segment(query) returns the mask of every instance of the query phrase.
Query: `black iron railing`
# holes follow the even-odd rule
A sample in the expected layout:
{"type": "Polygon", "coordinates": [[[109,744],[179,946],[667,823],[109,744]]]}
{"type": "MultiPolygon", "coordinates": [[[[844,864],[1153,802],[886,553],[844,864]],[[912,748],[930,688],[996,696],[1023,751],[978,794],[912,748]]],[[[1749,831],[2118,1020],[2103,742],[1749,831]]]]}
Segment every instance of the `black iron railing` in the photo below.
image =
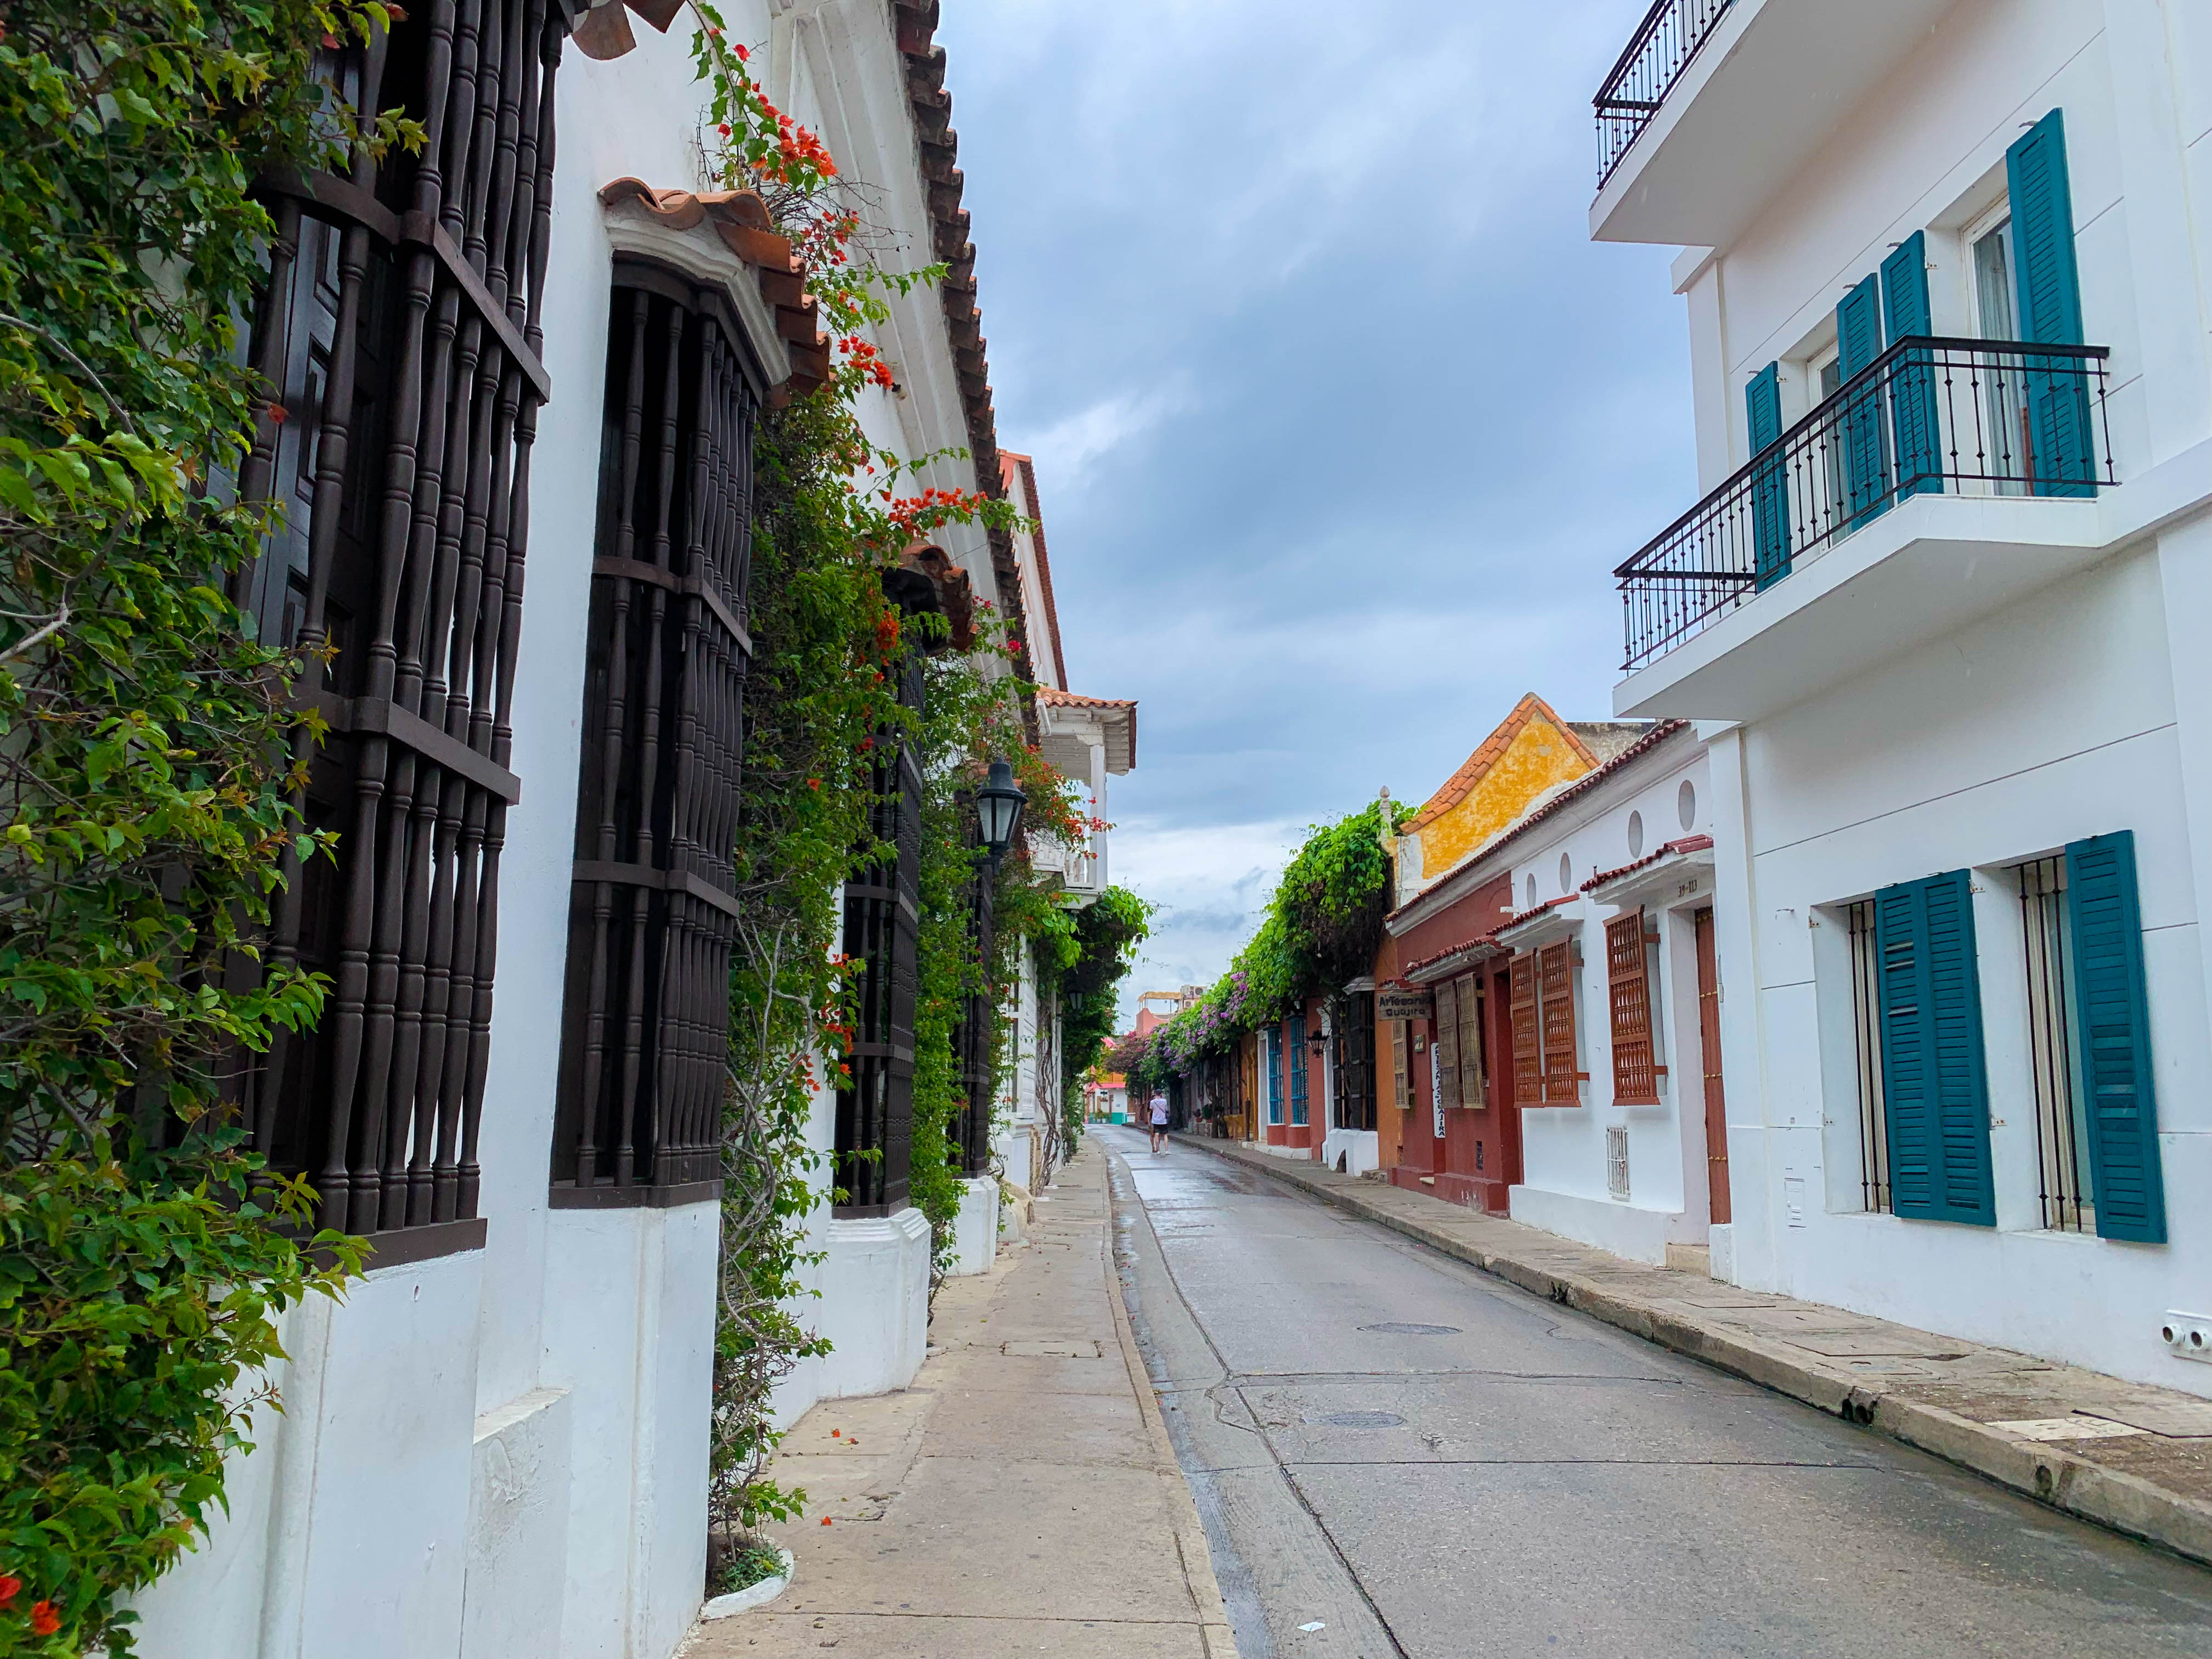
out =
{"type": "Polygon", "coordinates": [[[1734,0],[1656,0],[1594,100],[1600,148],[1599,185],[1601,189],[1641,132],[1658,112],[1675,82],[1730,7],[1734,0]]]}
{"type": "Polygon", "coordinates": [[[1626,671],[1644,667],[1790,572],[1796,562],[1863,527],[1905,497],[1921,494],[2081,497],[2115,482],[2106,408],[2107,348],[1909,336],[1897,342],[1614,572],[1624,600],[1626,671]]]}

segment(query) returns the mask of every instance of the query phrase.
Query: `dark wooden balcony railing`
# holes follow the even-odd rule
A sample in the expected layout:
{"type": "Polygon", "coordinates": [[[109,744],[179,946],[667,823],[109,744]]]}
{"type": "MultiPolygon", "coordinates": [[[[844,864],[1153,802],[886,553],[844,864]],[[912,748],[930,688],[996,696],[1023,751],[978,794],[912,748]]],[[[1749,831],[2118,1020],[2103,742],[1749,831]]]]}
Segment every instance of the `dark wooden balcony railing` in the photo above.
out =
{"type": "Polygon", "coordinates": [[[2115,482],[2106,414],[2106,348],[1910,336],[1897,342],[1614,572],[1625,603],[1626,671],[1644,667],[1791,571],[1794,562],[1865,526],[1905,497],[1922,494],[2081,497],[2115,482]]]}
{"type": "Polygon", "coordinates": [[[1599,185],[1601,189],[1637,138],[1662,106],[1671,88],[1730,7],[1733,0],[1656,0],[1594,100],[1600,148],[1599,185]]]}

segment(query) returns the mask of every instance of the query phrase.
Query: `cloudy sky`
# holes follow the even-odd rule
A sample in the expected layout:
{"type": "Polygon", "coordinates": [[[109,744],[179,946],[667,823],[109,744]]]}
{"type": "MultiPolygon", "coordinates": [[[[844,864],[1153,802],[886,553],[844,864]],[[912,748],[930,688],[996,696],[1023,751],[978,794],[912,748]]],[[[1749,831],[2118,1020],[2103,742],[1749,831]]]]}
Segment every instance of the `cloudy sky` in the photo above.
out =
{"type": "Polygon", "coordinates": [[[1386,785],[1399,799],[1424,799],[1525,690],[1536,690],[1569,718],[1603,718],[1620,647],[1620,609],[1607,572],[1694,500],[1686,326],[1666,277],[1671,250],[1591,245],[1585,235],[1595,157],[1589,100],[1645,7],[1643,0],[951,0],[942,23],[1003,445],[1035,454],[1073,690],[1139,701],[1139,769],[1113,788],[1112,874],[1162,908],[1130,991],[1212,980],[1249,933],[1305,827],[1357,808],[1386,785]]]}

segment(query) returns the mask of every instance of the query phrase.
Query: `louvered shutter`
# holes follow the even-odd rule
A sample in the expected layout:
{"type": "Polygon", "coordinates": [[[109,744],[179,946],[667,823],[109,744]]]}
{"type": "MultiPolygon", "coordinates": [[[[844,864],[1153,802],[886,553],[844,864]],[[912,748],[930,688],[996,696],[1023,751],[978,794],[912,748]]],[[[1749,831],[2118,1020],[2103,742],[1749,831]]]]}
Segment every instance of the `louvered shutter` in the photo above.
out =
{"type": "MultiPolygon", "coordinates": [[[[2007,164],[2015,264],[2016,309],[2021,340],[2048,344],[2082,344],[2084,338],[2063,112],[2055,109],[2007,150],[2007,164]]],[[[2094,495],[2095,467],[2087,386],[2075,360],[2030,357],[2024,359],[2033,454],[2030,458],[2037,495],[2094,495]]]]}
{"type": "MultiPolygon", "coordinates": [[[[1850,392],[1832,427],[1829,441],[1841,445],[1845,500],[1840,506],[1840,517],[1853,529],[1879,515],[1888,504],[1881,388],[1869,385],[1850,392]]],[[[1838,307],[1838,367],[1841,381],[1847,386],[1881,355],[1881,333],[1878,279],[1871,275],[1850,290],[1838,307]]]]}
{"type": "Polygon", "coordinates": [[[1291,1085],[1291,1124],[1294,1127],[1307,1126],[1310,1121],[1308,1063],[1303,1014],[1285,1021],[1291,1085]]]}
{"type": "Polygon", "coordinates": [[[1658,1104],[1643,910],[1639,908],[1608,921],[1606,925],[1611,1043],[1615,1102],[1623,1104],[1658,1104]]]}
{"type": "Polygon", "coordinates": [[[2163,1243],[2166,1235],[2149,1040],[2140,915],[2131,831],[2122,831],[2074,843],[2065,849],[2072,977],[2098,1232],[2104,1237],[2163,1243]]]}
{"type": "Polygon", "coordinates": [[[1446,1109],[1461,1105],[1458,1087],[1458,1024],[1456,1012],[1456,981],[1446,980],[1435,987],[1437,1042],[1438,1057],[1437,1078],[1440,1087],[1439,1104],[1446,1109]]]}
{"type": "Polygon", "coordinates": [[[1543,1076],[1542,1096],[1547,1104],[1579,1105],[1579,1070],[1573,989],[1574,967],[1571,942],[1564,940],[1538,951],[1537,978],[1540,1009],[1543,1076]]]}
{"type": "Polygon", "coordinates": [[[1510,963],[1510,1013],[1514,1072],[1513,1102],[1518,1107],[1533,1107],[1543,1104],[1541,1042],[1536,957],[1532,951],[1516,954],[1510,963]]]}
{"type": "Polygon", "coordinates": [[[1401,1110],[1410,1110],[1413,1103],[1409,1085],[1409,1021],[1394,1019],[1391,1023],[1392,1030],[1393,1073],[1393,1104],[1401,1110]]]}
{"type": "Polygon", "coordinates": [[[1969,875],[1962,870],[1884,890],[1875,898],[1883,1078],[1894,1214],[1993,1226],[1995,1223],[1985,1067],[1969,875]]]}
{"type": "MultiPolygon", "coordinates": [[[[1938,412],[1930,353],[1917,349],[1907,354],[1893,375],[1890,397],[1897,484],[1899,495],[1939,492],[1942,486],[1938,412]]],[[[1883,261],[1880,275],[1888,343],[1893,346],[1901,338],[1933,334],[1924,233],[1916,231],[1883,261]]]]}
{"type": "Polygon", "coordinates": [[[1483,1001],[1479,975],[1468,975],[1459,980],[1457,1001],[1459,1093],[1461,1105],[1476,1110],[1486,1105],[1482,1026],[1483,1001]]]}
{"type": "MultiPolygon", "coordinates": [[[[1759,465],[1753,477],[1753,527],[1757,588],[1763,589],[1790,574],[1790,560],[1788,493],[1785,462],[1779,453],[1759,465]]],[[[1778,363],[1770,363],[1747,383],[1745,392],[1749,446],[1754,459],[1778,442],[1782,433],[1778,387],[1778,363]]]]}

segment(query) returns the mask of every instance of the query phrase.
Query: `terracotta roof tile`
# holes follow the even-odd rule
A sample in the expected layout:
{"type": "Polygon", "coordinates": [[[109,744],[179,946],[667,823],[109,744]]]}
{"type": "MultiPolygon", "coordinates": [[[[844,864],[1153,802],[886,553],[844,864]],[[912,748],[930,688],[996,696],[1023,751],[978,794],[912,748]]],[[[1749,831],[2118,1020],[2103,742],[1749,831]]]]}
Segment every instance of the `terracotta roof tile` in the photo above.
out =
{"type": "Polygon", "coordinates": [[[760,195],[749,190],[698,192],[675,189],[656,190],[637,178],[627,176],[611,181],[598,191],[601,203],[610,208],[626,204],[676,231],[709,226],[728,251],[753,267],[763,296],[775,313],[779,337],[784,341],[793,369],[790,379],[771,392],[772,400],[805,396],[826,382],[830,373],[830,341],[820,332],[816,301],[805,291],[805,265],[795,256],[791,240],[773,230],[773,221],[760,195]]]}
{"type": "Polygon", "coordinates": [[[1041,687],[1036,694],[1038,702],[1051,706],[1107,709],[1134,709],[1137,706],[1137,700],[1115,700],[1096,698],[1063,691],[1050,687],[1041,687]]]}
{"type": "Polygon", "coordinates": [[[1067,676],[1067,667],[1057,620],[1056,604],[1048,553],[1042,519],[1042,507],[1032,459],[1027,455],[1001,451],[1002,470],[1010,482],[1014,471],[1018,470],[1033,526],[1032,538],[1036,549],[1047,626],[1050,639],[1055,671],[1064,680],[1067,676]]]}
{"type": "Polygon", "coordinates": [[[1579,887],[1581,891],[1590,892],[1607,884],[1656,864],[1668,856],[1711,849],[1715,843],[1711,836],[1703,834],[1679,838],[1667,842],[1653,852],[1621,866],[1595,872],[1579,887]]]}
{"type": "MultiPolygon", "coordinates": [[[[987,495],[1004,500],[1006,490],[974,272],[975,258],[969,214],[960,206],[965,181],[957,162],[957,137],[951,124],[952,99],[944,86],[947,57],[933,39],[939,17],[939,0],[892,0],[892,20],[897,49],[904,61],[908,99],[916,136],[919,164],[931,218],[933,256],[947,266],[939,295],[958,379],[978,486],[987,495]]],[[[995,527],[988,532],[1002,614],[1016,638],[1028,632],[1020,592],[1018,563],[1010,532],[995,527]]],[[[1030,740],[1038,740],[1031,709],[1030,740]]]]}
{"type": "Polygon", "coordinates": [[[1466,799],[1486,772],[1495,765],[1530,720],[1540,716],[1559,728],[1594,768],[1601,761],[1569,723],[1561,720],[1543,700],[1532,693],[1524,696],[1504,720],[1419,811],[1407,826],[1405,833],[1416,832],[1466,799]]]}

